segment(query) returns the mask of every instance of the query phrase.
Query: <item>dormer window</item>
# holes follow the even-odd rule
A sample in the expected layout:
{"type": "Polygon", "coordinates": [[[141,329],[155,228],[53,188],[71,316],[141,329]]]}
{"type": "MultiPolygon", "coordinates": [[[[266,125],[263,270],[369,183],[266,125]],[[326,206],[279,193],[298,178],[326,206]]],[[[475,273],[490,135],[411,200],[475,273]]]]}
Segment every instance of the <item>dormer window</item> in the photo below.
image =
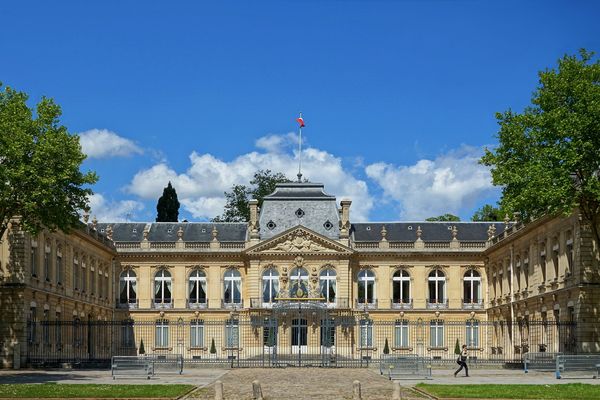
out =
{"type": "Polygon", "coordinates": [[[300,208],[295,211],[295,215],[299,218],[302,218],[305,214],[305,212],[300,208]]]}
{"type": "Polygon", "coordinates": [[[272,230],[275,229],[276,225],[271,219],[266,225],[268,229],[272,230]]]}
{"type": "Polygon", "coordinates": [[[133,228],[132,233],[137,233],[137,229],[135,228],[133,228]]]}
{"type": "Polygon", "coordinates": [[[323,225],[326,230],[331,230],[333,227],[333,225],[328,219],[323,225]]]}

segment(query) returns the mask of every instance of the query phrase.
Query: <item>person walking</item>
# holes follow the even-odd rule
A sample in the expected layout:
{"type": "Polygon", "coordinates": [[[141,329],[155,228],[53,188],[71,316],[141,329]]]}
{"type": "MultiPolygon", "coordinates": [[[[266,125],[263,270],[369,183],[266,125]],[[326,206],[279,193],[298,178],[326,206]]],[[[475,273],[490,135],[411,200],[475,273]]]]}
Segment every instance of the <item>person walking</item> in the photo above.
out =
{"type": "Polygon", "coordinates": [[[463,344],[461,352],[457,359],[457,363],[461,366],[454,372],[454,377],[456,377],[459,372],[464,368],[465,370],[465,377],[469,377],[468,371],[468,367],[466,362],[467,360],[467,346],[463,344]]]}

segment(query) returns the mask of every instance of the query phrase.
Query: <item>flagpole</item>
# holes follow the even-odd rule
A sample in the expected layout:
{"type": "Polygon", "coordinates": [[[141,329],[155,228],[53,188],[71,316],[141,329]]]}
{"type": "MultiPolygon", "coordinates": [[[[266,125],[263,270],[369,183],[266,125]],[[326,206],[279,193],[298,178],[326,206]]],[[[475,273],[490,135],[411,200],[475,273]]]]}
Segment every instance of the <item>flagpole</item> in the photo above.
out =
{"type": "MultiPolygon", "coordinates": [[[[297,176],[298,178],[298,182],[301,182],[302,172],[301,174],[302,158],[302,124],[300,124],[299,131],[299,154],[298,152],[299,160],[299,168],[297,176]]],[[[300,111],[300,119],[302,119],[302,114],[300,111]]]]}

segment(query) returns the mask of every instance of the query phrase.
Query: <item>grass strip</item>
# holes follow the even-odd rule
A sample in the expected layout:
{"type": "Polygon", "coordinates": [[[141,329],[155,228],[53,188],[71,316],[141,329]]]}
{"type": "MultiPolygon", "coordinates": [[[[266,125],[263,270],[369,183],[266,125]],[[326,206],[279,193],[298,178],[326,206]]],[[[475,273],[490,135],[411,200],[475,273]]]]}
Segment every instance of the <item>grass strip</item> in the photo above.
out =
{"type": "Polygon", "coordinates": [[[173,384],[142,384],[138,385],[124,384],[67,384],[46,383],[42,384],[0,384],[0,398],[175,398],[190,391],[194,387],[193,385],[173,384]]]}
{"type": "Polygon", "coordinates": [[[453,398],[504,399],[576,399],[580,400],[589,399],[600,400],[600,385],[584,384],[579,383],[565,384],[541,385],[517,384],[484,384],[462,385],[448,385],[426,384],[420,383],[415,386],[439,398],[453,398]]]}

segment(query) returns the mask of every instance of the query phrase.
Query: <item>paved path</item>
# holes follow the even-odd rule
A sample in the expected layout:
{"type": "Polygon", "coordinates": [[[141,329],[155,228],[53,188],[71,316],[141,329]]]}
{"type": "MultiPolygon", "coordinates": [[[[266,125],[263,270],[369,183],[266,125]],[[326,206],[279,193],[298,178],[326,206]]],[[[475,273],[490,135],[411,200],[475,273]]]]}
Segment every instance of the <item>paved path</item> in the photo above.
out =
{"type": "MultiPolygon", "coordinates": [[[[294,368],[271,369],[251,368],[230,370],[205,368],[187,368],[183,374],[158,375],[149,381],[140,377],[112,379],[110,371],[104,370],[0,370],[0,383],[42,383],[46,382],[67,383],[132,384],[191,384],[203,388],[193,394],[193,398],[202,399],[214,399],[214,382],[218,379],[223,380],[226,399],[251,399],[252,381],[256,379],[261,381],[264,394],[268,400],[288,399],[293,398],[299,400],[352,399],[352,381],[357,380],[361,381],[364,400],[391,399],[392,383],[384,377],[380,376],[378,370],[369,368],[358,369],[294,368]]],[[[577,382],[595,384],[600,384],[600,379],[591,379],[591,374],[586,378],[568,378],[557,380],[552,372],[531,372],[527,375],[520,370],[488,369],[473,369],[469,378],[460,376],[454,379],[453,370],[433,370],[433,379],[401,380],[404,400],[420,398],[418,394],[409,389],[420,382],[436,384],[483,384],[487,383],[502,384],[561,384],[577,382]]]]}

